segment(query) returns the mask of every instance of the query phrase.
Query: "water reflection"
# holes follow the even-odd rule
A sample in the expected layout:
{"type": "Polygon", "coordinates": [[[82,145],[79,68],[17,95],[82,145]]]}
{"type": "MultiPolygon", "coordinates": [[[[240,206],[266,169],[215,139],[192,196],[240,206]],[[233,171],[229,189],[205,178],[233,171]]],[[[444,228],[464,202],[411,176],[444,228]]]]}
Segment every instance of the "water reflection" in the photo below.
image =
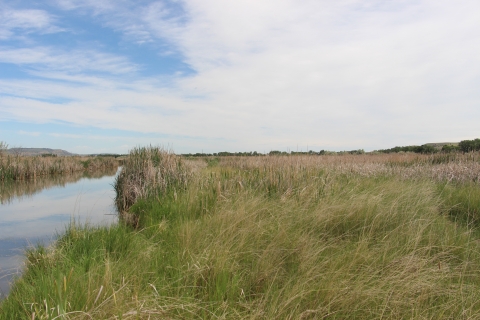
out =
{"type": "Polygon", "coordinates": [[[98,179],[107,176],[114,176],[117,170],[116,168],[110,168],[105,170],[93,172],[78,172],[68,175],[58,175],[54,176],[38,177],[34,180],[6,181],[0,181],[0,204],[7,204],[14,199],[21,199],[24,197],[30,197],[42,191],[42,190],[60,186],[64,188],[66,184],[78,182],[81,178],[92,179],[98,179]]]}
{"type": "Polygon", "coordinates": [[[114,181],[116,170],[91,173],[82,173],[74,175],[45,178],[38,178],[34,181],[20,181],[0,184],[0,198],[2,202],[0,206],[0,298],[7,293],[12,276],[20,270],[23,263],[23,251],[26,247],[40,243],[47,245],[53,241],[57,233],[62,233],[68,223],[73,219],[81,223],[87,223],[95,225],[103,225],[115,222],[117,218],[113,203],[114,193],[112,185],[114,181]]]}

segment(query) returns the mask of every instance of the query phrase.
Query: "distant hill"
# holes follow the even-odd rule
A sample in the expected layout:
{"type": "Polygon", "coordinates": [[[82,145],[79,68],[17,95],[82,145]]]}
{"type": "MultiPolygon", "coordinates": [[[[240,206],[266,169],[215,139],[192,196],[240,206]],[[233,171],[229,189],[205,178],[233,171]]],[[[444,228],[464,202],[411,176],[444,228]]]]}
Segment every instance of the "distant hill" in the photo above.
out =
{"type": "Polygon", "coordinates": [[[59,156],[75,156],[76,154],[71,153],[67,151],[60,149],[38,148],[11,148],[7,150],[7,154],[16,154],[26,156],[38,156],[44,154],[53,154],[59,156]]]}

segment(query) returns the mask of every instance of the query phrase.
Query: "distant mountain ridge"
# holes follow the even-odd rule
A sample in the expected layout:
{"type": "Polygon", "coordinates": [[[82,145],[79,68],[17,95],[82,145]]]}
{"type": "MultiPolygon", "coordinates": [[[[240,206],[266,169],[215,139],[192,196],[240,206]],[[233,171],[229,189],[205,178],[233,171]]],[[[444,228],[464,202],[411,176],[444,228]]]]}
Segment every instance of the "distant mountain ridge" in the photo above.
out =
{"type": "Polygon", "coordinates": [[[76,154],[71,153],[67,151],[61,149],[39,148],[10,148],[5,151],[9,154],[16,154],[24,156],[37,156],[45,154],[53,154],[59,156],[75,156],[76,154]]]}

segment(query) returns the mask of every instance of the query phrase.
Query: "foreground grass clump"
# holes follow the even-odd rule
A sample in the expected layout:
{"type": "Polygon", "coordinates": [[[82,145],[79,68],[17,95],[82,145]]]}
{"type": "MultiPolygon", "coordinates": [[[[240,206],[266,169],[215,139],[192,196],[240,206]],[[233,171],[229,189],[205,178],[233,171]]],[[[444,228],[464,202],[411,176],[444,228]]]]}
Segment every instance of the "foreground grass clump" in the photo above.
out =
{"type": "Polygon", "coordinates": [[[180,158],[171,152],[158,147],[150,147],[146,148],[134,148],[124,162],[123,170],[116,179],[115,185],[116,197],[115,202],[119,213],[127,210],[138,200],[164,193],[168,190],[178,188],[182,189],[186,187],[188,179],[191,173],[189,169],[180,158]]]}
{"type": "Polygon", "coordinates": [[[478,318],[480,314],[480,249],[472,225],[451,217],[462,214],[458,200],[473,214],[476,204],[465,201],[478,185],[442,184],[431,179],[406,179],[403,175],[365,173],[364,169],[350,170],[355,167],[344,157],[320,166],[304,158],[223,159],[209,167],[196,161],[186,162],[163,150],[146,148],[133,151],[116,186],[117,190],[142,190],[123,208],[136,218],[135,224],[125,223],[106,228],[71,225],[53,248],[38,248],[27,253],[28,267],[1,306],[0,319],[325,319],[441,319],[478,318]]]}

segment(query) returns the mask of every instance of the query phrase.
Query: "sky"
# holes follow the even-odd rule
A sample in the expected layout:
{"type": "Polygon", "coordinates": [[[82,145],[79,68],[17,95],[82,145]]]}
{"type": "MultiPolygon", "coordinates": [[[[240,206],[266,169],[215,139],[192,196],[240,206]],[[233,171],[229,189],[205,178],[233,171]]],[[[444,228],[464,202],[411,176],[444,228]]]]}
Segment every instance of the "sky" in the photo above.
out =
{"type": "Polygon", "coordinates": [[[0,140],[12,147],[41,147],[67,150],[76,153],[125,153],[135,146],[159,145],[179,153],[246,151],[371,150],[433,142],[452,142],[480,137],[480,2],[476,0],[449,1],[443,0],[187,0],[0,0],[0,140]]]}

